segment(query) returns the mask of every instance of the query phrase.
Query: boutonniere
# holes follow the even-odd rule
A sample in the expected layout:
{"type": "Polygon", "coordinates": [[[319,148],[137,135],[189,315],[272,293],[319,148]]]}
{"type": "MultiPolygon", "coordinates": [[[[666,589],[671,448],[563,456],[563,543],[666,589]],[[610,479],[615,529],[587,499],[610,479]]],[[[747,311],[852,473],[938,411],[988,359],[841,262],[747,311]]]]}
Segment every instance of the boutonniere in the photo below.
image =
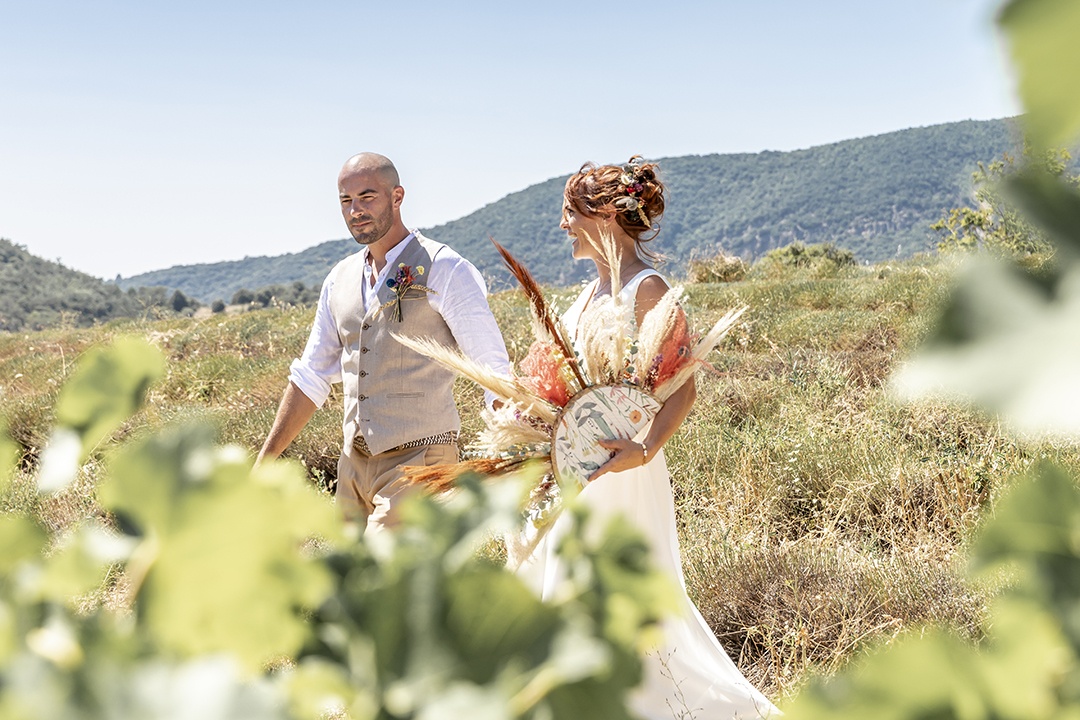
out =
{"type": "Polygon", "coordinates": [[[419,290],[427,293],[438,294],[433,290],[416,282],[417,277],[422,276],[425,271],[423,267],[418,265],[414,268],[399,262],[397,274],[387,279],[386,285],[394,291],[395,298],[381,306],[375,315],[390,306],[395,306],[394,313],[394,318],[399,324],[402,320],[402,307],[401,303],[408,291],[412,289],[419,290]]]}

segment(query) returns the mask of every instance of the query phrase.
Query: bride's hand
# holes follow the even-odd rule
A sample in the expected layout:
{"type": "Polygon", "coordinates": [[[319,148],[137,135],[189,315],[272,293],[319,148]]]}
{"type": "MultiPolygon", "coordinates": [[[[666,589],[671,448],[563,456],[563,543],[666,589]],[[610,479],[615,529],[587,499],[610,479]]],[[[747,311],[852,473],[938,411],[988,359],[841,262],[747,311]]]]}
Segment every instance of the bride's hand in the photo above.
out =
{"type": "Polygon", "coordinates": [[[609,472],[619,472],[642,466],[644,462],[644,454],[642,445],[634,441],[623,439],[610,439],[608,440],[599,440],[598,444],[603,448],[617,451],[614,455],[587,478],[589,483],[609,472]]]}

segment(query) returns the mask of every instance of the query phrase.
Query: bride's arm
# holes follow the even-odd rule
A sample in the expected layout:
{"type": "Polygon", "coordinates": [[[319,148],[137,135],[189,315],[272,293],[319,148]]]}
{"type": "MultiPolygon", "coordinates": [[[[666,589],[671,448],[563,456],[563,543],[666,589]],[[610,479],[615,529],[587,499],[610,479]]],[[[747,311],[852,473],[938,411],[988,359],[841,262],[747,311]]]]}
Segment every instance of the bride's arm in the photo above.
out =
{"type": "Polygon", "coordinates": [[[599,440],[599,444],[604,448],[617,451],[614,456],[589,476],[588,481],[592,481],[606,473],[622,471],[642,466],[654,457],[656,453],[681,425],[687,416],[696,398],[696,388],[692,377],[668,399],[653,420],[647,435],[641,443],[623,439],[599,440]]]}
{"type": "MultiPolygon", "coordinates": [[[[681,425],[689,413],[696,398],[696,387],[692,377],[684,385],[671,395],[654,418],[647,434],[642,443],[621,439],[600,440],[599,444],[604,448],[617,451],[614,456],[588,477],[589,482],[609,472],[618,472],[641,466],[652,458],[681,425]]],[[[636,304],[637,324],[640,328],[645,314],[652,309],[668,290],[667,284],[658,276],[651,276],[642,281],[637,291],[636,304]]]]}

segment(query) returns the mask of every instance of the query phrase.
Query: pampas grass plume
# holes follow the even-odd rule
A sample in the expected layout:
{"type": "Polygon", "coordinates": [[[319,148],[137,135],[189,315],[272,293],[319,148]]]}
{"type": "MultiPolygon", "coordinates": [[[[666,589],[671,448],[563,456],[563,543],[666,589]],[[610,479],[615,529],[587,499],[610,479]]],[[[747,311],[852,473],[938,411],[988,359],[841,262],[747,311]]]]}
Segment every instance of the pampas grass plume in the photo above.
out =
{"type": "Polygon", "coordinates": [[[656,357],[662,354],[664,343],[674,330],[677,319],[683,315],[679,303],[684,290],[680,287],[671,287],[660,300],[643,318],[639,331],[637,343],[638,350],[635,367],[638,378],[645,379],[656,357]]]}
{"type": "Polygon", "coordinates": [[[486,426],[477,434],[476,450],[491,454],[497,454],[521,445],[540,446],[550,444],[550,429],[536,427],[521,419],[515,405],[505,405],[494,410],[485,407],[480,414],[486,426]]]}
{"type": "Polygon", "coordinates": [[[703,363],[705,358],[733,326],[749,307],[745,305],[734,309],[725,314],[695,346],[690,356],[690,362],[679,370],[668,381],[654,389],[654,394],[663,403],[692,377],[699,363],[703,363]]]}
{"type": "Polygon", "coordinates": [[[392,337],[406,347],[433,360],[446,368],[471,380],[500,398],[516,405],[527,413],[550,425],[555,424],[556,414],[555,409],[545,401],[537,397],[513,379],[498,374],[486,366],[482,366],[465,356],[458,350],[445,347],[438,343],[426,338],[411,338],[392,333],[392,337]]]}

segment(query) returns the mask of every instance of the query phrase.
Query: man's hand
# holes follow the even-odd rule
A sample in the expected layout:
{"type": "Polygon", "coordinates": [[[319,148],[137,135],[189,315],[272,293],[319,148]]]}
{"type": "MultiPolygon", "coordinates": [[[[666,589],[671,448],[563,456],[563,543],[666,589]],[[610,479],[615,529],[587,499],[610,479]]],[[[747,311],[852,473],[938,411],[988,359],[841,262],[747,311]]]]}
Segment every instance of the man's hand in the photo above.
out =
{"type": "Polygon", "coordinates": [[[273,425],[255,462],[256,468],[265,460],[277,458],[299,433],[313,415],[317,407],[296,385],[290,382],[283,395],[273,425]]]}

